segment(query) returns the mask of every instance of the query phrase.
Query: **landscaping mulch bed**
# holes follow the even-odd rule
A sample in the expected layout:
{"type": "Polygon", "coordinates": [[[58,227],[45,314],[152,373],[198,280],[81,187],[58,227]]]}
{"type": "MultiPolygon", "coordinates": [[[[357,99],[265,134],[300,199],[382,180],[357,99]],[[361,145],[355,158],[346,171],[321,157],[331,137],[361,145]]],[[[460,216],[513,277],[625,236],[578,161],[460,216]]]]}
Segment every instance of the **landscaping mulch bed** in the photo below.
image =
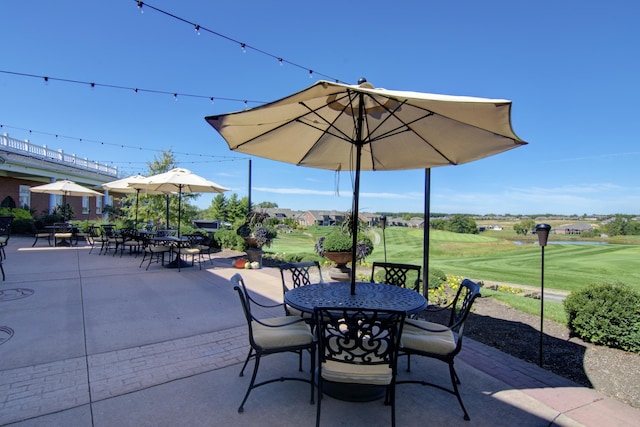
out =
{"type": "MultiPolygon", "coordinates": [[[[567,327],[552,321],[545,320],[543,328],[543,368],[573,381],[582,386],[589,387],[632,406],[640,408],[640,354],[610,348],[587,343],[576,337],[571,337],[567,327]]],[[[474,304],[473,309],[465,328],[465,336],[490,346],[518,358],[537,365],[539,361],[540,335],[540,317],[516,310],[501,302],[491,298],[478,298],[474,304]]]]}

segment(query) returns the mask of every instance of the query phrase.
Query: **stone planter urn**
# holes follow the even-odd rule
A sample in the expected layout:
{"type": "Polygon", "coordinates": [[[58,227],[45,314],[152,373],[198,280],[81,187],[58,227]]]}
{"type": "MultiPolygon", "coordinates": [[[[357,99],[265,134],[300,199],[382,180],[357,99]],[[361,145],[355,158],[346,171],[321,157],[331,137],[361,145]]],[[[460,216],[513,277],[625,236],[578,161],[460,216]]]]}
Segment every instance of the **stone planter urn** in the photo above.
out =
{"type": "Polygon", "coordinates": [[[336,252],[324,251],[323,256],[336,264],[335,266],[330,268],[329,275],[333,280],[338,281],[350,281],[351,277],[351,269],[345,265],[352,261],[352,252],[336,252]]]}
{"type": "Polygon", "coordinates": [[[252,263],[254,262],[258,262],[259,267],[258,268],[262,269],[263,254],[263,250],[260,248],[247,248],[246,251],[247,256],[247,260],[252,263]]]}

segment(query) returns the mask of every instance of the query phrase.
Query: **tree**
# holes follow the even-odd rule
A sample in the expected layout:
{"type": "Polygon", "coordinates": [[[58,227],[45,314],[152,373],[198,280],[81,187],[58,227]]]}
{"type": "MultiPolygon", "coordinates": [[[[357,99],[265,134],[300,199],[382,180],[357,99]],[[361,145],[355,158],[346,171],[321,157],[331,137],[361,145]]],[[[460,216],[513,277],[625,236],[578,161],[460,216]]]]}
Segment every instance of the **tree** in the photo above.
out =
{"type": "Polygon", "coordinates": [[[228,201],[223,193],[218,193],[214,198],[211,203],[210,207],[206,211],[206,217],[209,219],[215,219],[224,222],[228,221],[228,201]]]}
{"type": "Polygon", "coordinates": [[[477,234],[479,231],[476,223],[473,219],[466,215],[456,214],[449,220],[447,226],[447,230],[452,232],[468,234],[477,234]]]}
{"type": "Polygon", "coordinates": [[[255,205],[256,208],[278,208],[278,207],[277,203],[265,201],[264,201],[255,205]]]}
{"type": "Polygon", "coordinates": [[[535,222],[536,221],[528,219],[530,220],[525,220],[514,224],[513,228],[516,233],[517,234],[521,234],[525,237],[529,232],[535,228],[535,222]]]}

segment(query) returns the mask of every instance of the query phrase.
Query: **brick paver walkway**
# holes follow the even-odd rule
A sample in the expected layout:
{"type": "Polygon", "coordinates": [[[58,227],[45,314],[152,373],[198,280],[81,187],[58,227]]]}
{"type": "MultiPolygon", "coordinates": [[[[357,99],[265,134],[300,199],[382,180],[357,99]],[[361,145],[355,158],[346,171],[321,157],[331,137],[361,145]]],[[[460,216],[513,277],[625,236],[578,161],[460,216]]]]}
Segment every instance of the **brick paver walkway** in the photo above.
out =
{"type": "Polygon", "coordinates": [[[14,369],[4,370],[0,376],[0,425],[35,417],[98,401],[243,362],[247,353],[246,326],[169,341],[98,354],[14,369]]]}

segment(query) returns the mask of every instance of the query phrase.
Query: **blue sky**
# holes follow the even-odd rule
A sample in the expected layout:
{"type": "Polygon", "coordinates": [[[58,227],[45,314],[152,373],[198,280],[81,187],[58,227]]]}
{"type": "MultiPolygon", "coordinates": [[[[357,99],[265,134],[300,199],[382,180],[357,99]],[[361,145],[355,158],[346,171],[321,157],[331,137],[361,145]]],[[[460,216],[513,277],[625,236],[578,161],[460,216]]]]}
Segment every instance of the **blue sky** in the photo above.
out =
{"type": "MultiPolygon", "coordinates": [[[[530,145],[468,164],[431,170],[431,212],[472,213],[638,214],[640,204],[639,143],[640,54],[639,2],[615,0],[606,4],[589,0],[521,2],[508,1],[370,1],[350,8],[344,1],[243,1],[225,2],[150,0],[148,4],[225,36],[212,35],[144,6],[141,14],[134,0],[55,1],[1,1],[0,71],[167,92],[162,94],[52,81],[0,73],[0,132],[119,167],[123,176],[144,173],[157,151],[173,148],[181,165],[246,197],[249,157],[231,152],[222,138],[204,120],[205,116],[230,112],[258,105],[303,89],[326,75],[354,85],[362,75],[377,88],[511,99],[513,130],[530,145]],[[245,51],[230,38],[285,60],[284,64],[251,48],[245,51]],[[179,96],[175,100],[171,93],[202,95],[206,98],[179,96]]],[[[252,201],[272,201],[285,208],[347,210],[351,207],[352,174],[298,167],[252,157],[252,201]]],[[[424,171],[362,172],[360,211],[422,212],[424,201],[424,171]]],[[[196,203],[207,208],[212,196],[203,194],[196,203]]]]}

